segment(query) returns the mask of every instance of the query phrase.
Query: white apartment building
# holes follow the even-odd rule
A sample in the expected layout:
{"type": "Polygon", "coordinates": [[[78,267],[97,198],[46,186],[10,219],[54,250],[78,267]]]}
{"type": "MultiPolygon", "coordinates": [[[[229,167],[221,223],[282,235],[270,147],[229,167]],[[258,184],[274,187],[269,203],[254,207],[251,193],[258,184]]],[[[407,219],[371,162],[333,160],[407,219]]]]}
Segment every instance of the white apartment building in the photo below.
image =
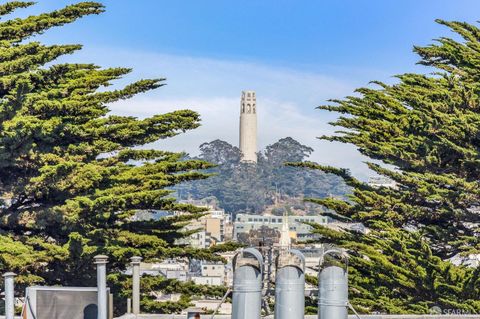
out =
{"type": "Polygon", "coordinates": [[[237,240],[238,235],[242,233],[248,233],[252,230],[257,230],[264,226],[280,231],[282,230],[283,218],[288,218],[289,229],[299,240],[308,239],[312,236],[311,231],[312,227],[303,223],[307,222],[327,225],[330,219],[325,216],[273,216],[261,215],[237,214],[234,224],[234,240],[237,240]]]}

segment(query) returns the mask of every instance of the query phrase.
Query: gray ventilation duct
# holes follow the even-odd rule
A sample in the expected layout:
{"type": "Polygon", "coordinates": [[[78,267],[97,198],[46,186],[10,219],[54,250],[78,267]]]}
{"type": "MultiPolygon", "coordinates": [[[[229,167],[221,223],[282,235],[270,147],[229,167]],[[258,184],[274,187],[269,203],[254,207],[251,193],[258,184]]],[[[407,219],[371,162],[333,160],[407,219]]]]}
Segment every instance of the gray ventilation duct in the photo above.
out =
{"type": "Polygon", "coordinates": [[[319,289],[318,319],[348,319],[348,312],[347,308],[349,304],[348,301],[348,261],[346,253],[339,249],[333,249],[325,250],[322,255],[320,260],[319,275],[318,279],[319,289]]]}
{"type": "Polygon", "coordinates": [[[297,250],[290,250],[288,251],[281,251],[276,260],[275,302],[275,308],[274,319],[304,319],[305,297],[305,259],[303,254],[297,250]]]}
{"type": "Polygon", "coordinates": [[[236,254],[233,260],[233,265],[234,275],[233,282],[232,319],[260,319],[261,315],[263,260],[261,253],[257,250],[253,248],[247,248],[236,254]]]}

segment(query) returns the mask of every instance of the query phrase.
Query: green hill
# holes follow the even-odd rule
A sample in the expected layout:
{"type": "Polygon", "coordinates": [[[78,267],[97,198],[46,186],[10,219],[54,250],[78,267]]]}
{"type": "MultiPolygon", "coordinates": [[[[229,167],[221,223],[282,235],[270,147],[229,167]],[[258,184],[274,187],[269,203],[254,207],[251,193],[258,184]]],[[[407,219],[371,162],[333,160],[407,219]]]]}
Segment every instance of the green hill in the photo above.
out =
{"type": "Polygon", "coordinates": [[[201,145],[199,158],[218,165],[214,168],[210,168],[207,172],[215,175],[210,178],[181,184],[175,188],[179,199],[200,199],[213,196],[217,198],[220,207],[234,215],[241,212],[258,213],[264,211],[266,207],[273,204],[277,201],[303,207],[311,211],[311,207],[304,207],[303,198],[312,197],[319,198],[332,197],[344,197],[349,190],[341,178],[331,174],[327,174],[317,170],[306,170],[283,165],[287,162],[297,162],[306,160],[314,150],[289,137],[281,139],[258,153],[258,164],[241,162],[241,153],[240,149],[224,141],[216,140],[201,145]]]}

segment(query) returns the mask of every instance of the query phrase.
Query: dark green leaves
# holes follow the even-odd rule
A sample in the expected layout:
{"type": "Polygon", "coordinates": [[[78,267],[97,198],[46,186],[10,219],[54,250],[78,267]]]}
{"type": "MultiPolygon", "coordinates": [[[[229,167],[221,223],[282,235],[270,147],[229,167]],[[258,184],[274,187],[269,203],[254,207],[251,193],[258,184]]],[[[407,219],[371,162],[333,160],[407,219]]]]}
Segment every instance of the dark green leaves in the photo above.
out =
{"type": "Polygon", "coordinates": [[[376,82],[374,87],[357,89],[359,96],[350,96],[318,108],[340,113],[341,117],[332,124],[342,128],[336,136],[321,136],[322,139],[355,145],[361,153],[373,160],[367,164],[371,170],[394,181],[396,187],[372,187],[350,176],[345,170],[308,163],[295,164],[335,174],[342,177],[354,190],[348,202],[328,199],[319,199],[314,201],[355,222],[360,222],[368,227],[369,233],[363,235],[344,231],[333,231],[319,227],[315,229],[325,241],[337,244],[351,251],[351,294],[353,304],[366,312],[379,311],[392,313],[411,312],[426,313],[431,306],[475,312],[480,310],[478,302],[479,287],[471,282],[478,282],[478,271],[452,265],[449,259],[454,257],[457,261],[466,255],[479,253],[480,164],[480,88],[479,84],[480,64],[480,29],[468,23],[437,21],[449,27],[465,41],[459,41],[441,37],[434,45],[414,48],[421,57],[420,63],[435,68],[436,73],[429,75],[408,73],[397,76],[398,82],[392,85],[376,82]]]}

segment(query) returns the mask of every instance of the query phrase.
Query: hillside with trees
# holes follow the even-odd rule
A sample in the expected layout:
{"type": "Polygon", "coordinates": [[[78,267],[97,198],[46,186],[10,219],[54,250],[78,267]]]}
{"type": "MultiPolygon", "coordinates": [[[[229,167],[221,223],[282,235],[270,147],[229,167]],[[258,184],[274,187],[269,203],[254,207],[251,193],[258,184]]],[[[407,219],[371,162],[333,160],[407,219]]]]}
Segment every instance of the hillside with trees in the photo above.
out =
{"type": "Polygon", "coordinates": [[[267,146],[264,150],[258,153],[258,163],[254,164],[242,162],[240,149],[224,141],[217,140],[201,145],[198,159],[215,164],[217,166],[204,171],[214,175],[205,180],[199,180],[181,184],[175,188],[180,199],[200,199],[214,196],[217,200],[220,207],[233,214],[242,212],[253,213],[259,213],[277,201],[299,206],[308,209],[302,199],[312,197],[317,198],[336,197],[343,198],[348,191],[347,187],[341,179],[333,174],[327,174],[317,170],[304,170],[293,167],[286,166],[285,163],[302,161],[308,158],[313,151],[310,147],[303,145],[291,137],[287,137],[267,146]]]}
{"type": "Polygon", "coordinates": [[[341,113],[340,118],[333,124],[342,128],[342,134],[321,137],[329,141],[353,144],[363,154],[371,159],[369,165],[372,170],[395,181],[397,188],[374,188],[354,178],[343,169],[308,163],[298,164],[341,176],[354,190],[348,202],[332,199],[319,199],[314,201],[342,215],[349,220],[362,223],[371,230],[368,234],[335,231],[318,225],[315,230],[322,238],[322,242],[329,242],[347,249],[350,254],[350,295],[352,304],[363,312],[377,311],[391,313],[428,313],[432,306],[474,314],[480,312],[480,269],[453,265],[451,258],[461,260],[480,253],[480,80],[480,29],[473,25],[460,22],[449,22],[437,21],[454,32],[457,39],[442,37],[432,45],[413,48],[420,57],[420,64],[431,67],[434,73],[429,75],[410,73],[397,76],[398,83],[391,85],[375,81],[376,87],[357,89],[358,95],[335,101],[319,109],[341,113]]]}

